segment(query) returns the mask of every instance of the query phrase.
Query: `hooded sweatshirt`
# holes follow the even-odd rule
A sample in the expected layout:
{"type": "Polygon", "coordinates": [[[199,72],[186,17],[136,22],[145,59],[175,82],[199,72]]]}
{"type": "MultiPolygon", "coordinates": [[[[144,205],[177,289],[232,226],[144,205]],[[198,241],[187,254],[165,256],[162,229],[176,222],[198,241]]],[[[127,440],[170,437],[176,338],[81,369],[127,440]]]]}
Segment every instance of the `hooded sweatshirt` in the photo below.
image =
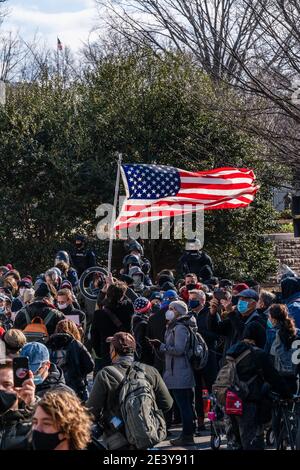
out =
{"type": "Polygon", "coordinates": [[[72,389],[66,385],[64,377],[62,370],[55,365],[56,364],[51,363],[50,365],[49,372],[47,377],[42,384],[36,385],[36,396],[41,397],[47,392],[51,390],[62,389],[71,393],[75,393],[72,389]]]}

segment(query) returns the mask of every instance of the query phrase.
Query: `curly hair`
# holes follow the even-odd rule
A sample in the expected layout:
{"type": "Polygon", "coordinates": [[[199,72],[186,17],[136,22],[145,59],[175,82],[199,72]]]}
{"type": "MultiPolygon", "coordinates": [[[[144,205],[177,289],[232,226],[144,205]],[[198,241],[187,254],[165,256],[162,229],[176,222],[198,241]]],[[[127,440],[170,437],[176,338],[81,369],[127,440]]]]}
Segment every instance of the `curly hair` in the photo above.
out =
{"type": "Polygon", "coordinates": [[[82,405],[78,397],[67,391],[63,390],[48,391],[36,405],[36,408],[41,407],[45,413],[49,415],[61,433],[65,434],[70,442],[70,450],[84,450],[91,440],[91,429],[93,421],[92,417],[89,413],[87,408],[82,405]]]}
{"type": "Polygon", "coordinates": [[[67,333],[71,335],[74,339],[81,342],[81,338],[80,333],[77,326],[76,325],[73,321],[65,319],[58,322],[56,326],[55,333],[67,333]]]}

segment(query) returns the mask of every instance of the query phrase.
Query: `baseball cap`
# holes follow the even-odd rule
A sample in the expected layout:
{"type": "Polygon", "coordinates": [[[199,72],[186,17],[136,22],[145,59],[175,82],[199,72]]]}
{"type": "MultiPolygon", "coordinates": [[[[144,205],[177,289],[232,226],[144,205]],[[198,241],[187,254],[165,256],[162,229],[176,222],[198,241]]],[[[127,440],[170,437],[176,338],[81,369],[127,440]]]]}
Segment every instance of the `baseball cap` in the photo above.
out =
{"type": "Polygon", "coordinates": [[[60,289],[68,289],[72,291],[73,291],[73,288],[71,282],[67,280],[64,280],[61,284],[60,289]]]}
{"type": "Polygon", "coordinates": [[[20,357],[29,357],[29,367],[31,371],[35,374],[40,367],[46,362],[50,360],[49,352],[46,346],[41,343],[36,342],[32,342],[25,345],[20,352],[20,357]]]}
{"type": "Polygon", "coordinates": [[[173,299],[178,299],[178,295],[176,291],[174,290],[168,290],[164,292],[163,297],[164,300],[173,299]]]}
{"type": "Polygon", "coordinates": [[[149,300],[151,301],[156,299],[158,300],[162,300],[162,295],[159,291],[155,291],[151,293],[150,298],[149,300]]]}
{"type": "Polygon", "coordinates": [[[244,290],[249,289],[249,286],[245,283],[238,283],[233,285],[233,290],[237,292],[238,293],[242,292],[244,290]]]}
{"type": "Polygon", "coordinates": [[[259,296],[258,296],[257,292],[252,289],[244,289],[246,290],[242,290],[237,296],[238,297],[242,297],[249,298],[253,299],[257,301],[259,300],[259,296]]]}
{"type": "Polygon", "coordinates": [[[32,281],[28,278],[24,278],[19,281],[18,286],[21,287],[28,288],[28,289],[32,288],[33,284],[32,286],[32,281]]]}
{"type": "Polygon", "coordinates": [[[118,332],[113,336],[106,339],[107,344],[108,343],[112,343],[114,347],[117,352],[125,354],[128,353],[133,353],[136,349],[136,342],[134,338],[130,333],[124,332],[118,332]]]}

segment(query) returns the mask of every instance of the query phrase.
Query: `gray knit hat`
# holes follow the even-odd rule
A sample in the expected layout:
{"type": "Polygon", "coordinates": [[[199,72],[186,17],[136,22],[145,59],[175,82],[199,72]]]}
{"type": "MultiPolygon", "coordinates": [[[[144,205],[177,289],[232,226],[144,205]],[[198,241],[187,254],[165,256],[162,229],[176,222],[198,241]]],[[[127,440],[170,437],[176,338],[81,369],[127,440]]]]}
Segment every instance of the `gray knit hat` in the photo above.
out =
{"type": "Polygon", "coordinates": [[[180,300],[176,300],[178,301],[174,301],[169,304],[169,308],[171,307],[182,316],[187,314],[188,312],[188,308],[185,302],[180,300]]]}

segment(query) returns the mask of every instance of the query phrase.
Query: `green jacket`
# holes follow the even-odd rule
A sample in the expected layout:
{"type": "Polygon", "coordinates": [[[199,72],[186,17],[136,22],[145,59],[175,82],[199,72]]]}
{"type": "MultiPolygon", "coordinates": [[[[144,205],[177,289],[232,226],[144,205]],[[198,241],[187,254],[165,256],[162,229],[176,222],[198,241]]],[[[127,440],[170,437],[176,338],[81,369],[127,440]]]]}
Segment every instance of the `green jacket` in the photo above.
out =
{"type": "MultiPolygon", "coordinates": [[[[97,422],[99,419],[101,414],[107,412],[112,416],[119,413],[118,397],[117,390],[120,383],[116,379],[111,372],[112,367],[117,368],[120,372],[124,374],[128,368],[133,362],[133,356],[127,356],[119,358],[119,361],[112,366],[108,366],[99,371],[97,375],[89,398],[86,405],[91,411],[97,422]]],[[[158,408],[164,413],[170,410],[173,404],[172,398],[159,372],[154,368],[144,364],[146,375],[153,388],[155,395],[158,408]]]]}

